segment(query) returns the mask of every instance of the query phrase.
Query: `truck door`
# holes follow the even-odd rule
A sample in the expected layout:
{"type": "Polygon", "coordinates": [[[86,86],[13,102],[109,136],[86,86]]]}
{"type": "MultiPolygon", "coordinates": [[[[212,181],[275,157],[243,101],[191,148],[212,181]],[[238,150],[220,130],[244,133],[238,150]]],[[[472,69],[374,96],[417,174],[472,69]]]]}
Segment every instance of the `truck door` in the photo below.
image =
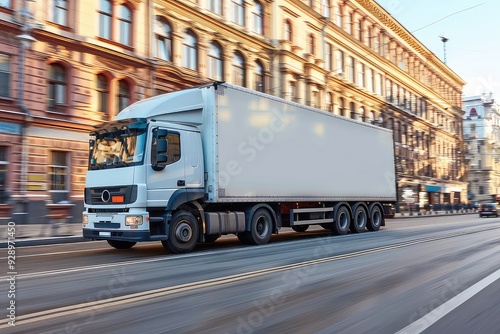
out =
{"type": "Polygon", "coordinates": [[[167,160],[165,168],[161,170],[155,170],[150,166],[147,170],[147,182],[148,194],[147,196],[148,206],[162,207],[166,205],[172,194],[179,189],[184,188],[186,184],[185,163],[185,155],[183,151],[183,144],[186,133],[184,132],[172,130],[168,130],[167,141],[167,160]]]}

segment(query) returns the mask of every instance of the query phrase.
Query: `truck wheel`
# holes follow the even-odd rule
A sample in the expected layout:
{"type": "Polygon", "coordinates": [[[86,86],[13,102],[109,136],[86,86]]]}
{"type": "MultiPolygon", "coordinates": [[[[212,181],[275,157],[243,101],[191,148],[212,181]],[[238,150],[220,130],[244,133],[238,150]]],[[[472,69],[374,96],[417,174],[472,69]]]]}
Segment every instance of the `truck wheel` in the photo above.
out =
{"type": "Polygon", "coordinates": [[[169,251],[174,254],[181,253],[186,253],[192,251],[195,247],[198,240],[199,230],[197,221],[195,217],[192,213],[185,211],[182,211],[175,213],[169,225],[169,238],[162,241],[162,245],[169,251]]]}
{"type": "Polygon", "coordinates": [[[357,204],[354,208],[353,213],[353,218],[350,227],[351,232],[356,233],[360,233],[364,231],[366,227],[368,219],[368,216],[366,210],[361,204],[357,204]]]}
{"type": "Polygon", "coordinates": [[[368,218],[367,229],[370,231],[375,231],[379,230],[384,218],[381,210],[379,206],[378,205],[374,205],[370,207],[369,220],[368,218]]]}
{"type": "Polygon", "coordinates": [[[273,225],[271,216],[267,210],[263,209],[258,209],[253,215],[251,222],[250,231],[246,231],[244,239],[246,239],[246,243],[255,245],[267,243],[271,238],[272,230],[273,225]]]}
{"type": "Polygon", "coordinates": [[[111,240],[107,240],[108,244],[114,248],[119,249],[129,249],[135,245],[137,243],[135,242],[123,241],[111,240]]]}
{"type": "Polygon", "coordinates": [[[295,225],[291,227],[293,228],[292,229],[297,232],[305,232],[309,227],[309,225],[295,225]]]}
{"type": "Polygon", "coordinates": [[[337,235],[344,235],[348,233],[351,219],[349,210],[345,206],[341,206],[337,211],[335,215],[335,220],[333,224],[332,229],[333,233],[337,235]]]}

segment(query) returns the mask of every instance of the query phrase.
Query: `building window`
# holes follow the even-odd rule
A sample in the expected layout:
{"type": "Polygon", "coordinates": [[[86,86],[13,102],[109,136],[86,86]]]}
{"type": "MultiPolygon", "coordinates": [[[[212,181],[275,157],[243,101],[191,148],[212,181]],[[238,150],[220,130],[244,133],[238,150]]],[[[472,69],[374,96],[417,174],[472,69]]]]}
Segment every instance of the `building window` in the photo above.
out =
{"type": "Polygon", "coordinates": [[[327,43],[326,42],[325,49],[325,69],[329,71],[332,71],[332,66],[333,48],[331,44],[327,43]]]}
{"type": "Polygon", "coordinates": [[[349,56],[348,58],[347,56],[347,77],[351,82],[355,82],[355,78],[354,63],[354,58],[349,56]]]}
{"type": "Polygon", "coordinates": [[[245,64],[244,59],[241,53],[237,51],[236,51],[233,58],[233,79],[236,85],[245,86],[246,82],[245,71],[245,64]]]}
{"type": "Polygon", "coordinates": [[[330,18],[330,5],[329,0],[321,0],[321,7],[323,17],[328,18],[330,18]]]}
{"type": "Polygon", "coordinates": [[[109,85],[108,80],[105,75],[101,74],[97,74],[97,86],[98,102],[98,106],[97,110],[103,113],[107,113],[109,109],[108,107],[109,95],[109,85]]]}
{"type": "Polygon", "coordinates": [[[121,5],[120,8],[119,26],[120,28],[120,37],[119,41],[121,44],[128,45],[130,46],[132,41],[132,13],[130,9],[125,5],[121,5]]]}
{"type": "Polygon", "coordinates": [[[157,40],[157,57],[168,61],[172,61],[172,30],[170,25],[162,18],[157,20],[156,32],[157,40]]]}
{"type": "Polygon", "coordinates": [[[346,116],[345,103],[343,98],[339,98],[339,115],[344,116],[346,116]]]}
{"type": "Polygon", "coordinates": [[[183,66],[192,70],[197,70],[198,67],[197,62],[197,50],[198,46],[197,43],[197,39],[195,35],[191,30],[187,30],[184,35],[183,56],[184,63],[183,66]]]}
{"type": "Polygon", "coordinates": [[[369,92],[374,92],[375,80],[374,74],[372,69],[368,68],[367,71],[367,85],[366,87],[369,92]]]}
{"type": "Polygon", "coordinates": [[[69,181],[68,179],[69,175],[68,156],[68,152],[57,151],[53,151],[51,159],[51,165],[49,165],[50,190],[55,191],[69,191],[69,181]]]}
{"type": "Polygon", "coordinates": [[[112,33],[112,23],[111,25],[112,17],[112,6],[111,1],[107,0],[100,0],[99,13],[99,36],[106,39],[111,39],[112,33]]]}
{"type": "Polygon", "coordinates": [[[257,1],[255,1],[253,7],[252,11],[253,21],[253,29],[255,33],[262,35],[263,33],[263,9],[261,4],[257,1]]]}
{"type": "Polygon", "coordinates": [[[66,0],[53,0],[53,22],[63,26],[67,26],[68,22],[68,1],[66,0]]]}
{"type": "Polygon", "coordinates": [[[337,74],[342,75],[344,72],[344,55],[343,51],[339,50],[337,50],[336,53],[336,61],[335,70],[337,74]]]}
{"type": "Polygon", "coordinates": [[[212,12],[216,14],[221,15],[222,13],[222,7],[221,0],[208,0],[208,9],[212,12]]]}
{"type": "Polygon", "coordinates": [[[331,113],[335,112],[334,111],[333,108],[333,94],[331,93],[327,93],[326,96],[326,110],[331,113]]]}
{"type": "Polygon", "coordinates": [[[296,82],[295,81],[291,81],[290,84],[290,100],[293,101],[297,102],[298,99],[297,96],[296,82]]]}
{"type": "Polygon", "coordinates": [[[351,36],[352,34],[352,29],[353,19],[353,15],[352,13],[348,13],[350,14],[346,15],[345,29],[351,36]]]}
{"type": "Polygon", "coordinates": [[[233,22],[242,26],[244,26],[245,20],[244,22],[245,13],[244,4],[244,0],[232,0],[232,2],[233,22]]]}
{"type": "Polygon", "coordinates": [[[357,81],[359,86],[361,87],[365,87],[365,71],[364,64],[358,62],[357,65],[357,77],[358,75],[357,81]]]}
{"type": "Polygon", "coordinates": [[[284,40],[292,42],[292,38],[293,34],[292,25],[290,21],[286,20],[285,19],[284,26],[284,33],[283,38],[284,40]]]}
{"type": "Polygon", "coordinates": [[[216,41],[212,41],[210,45],[208,56],[208,74],[207,72],[208,77],[214,80],[223,81],[223,66],[222,51],[222,47],[216,41]]]}
{"type": "Polygon", "coordinates": [[[10,95],[10,60],[9,56],[2,54],[0,54],[0,97],[9,97],[10,95]]]}
{"type": "Polygon", "coordinates": [[[260,61],[256,61],[254,75],[255,75],[254,79],[255,83],[255,90],[262,92],[265,92],[265,82],[264,69],[261,62],[260,61]]]}
{"type": "Polygon", "coordinates": [[[129,84],[124,80],[120,80],[118,83],[118,87],[117,102],[118,112],[119,112],[125,108],[129,105],[130,105],[131,100],[131,96],[129,84]]]}
{"type": "Polygon", "coordinates": [[[338,27],[342,28],[343,26],[343,22],[341,10],[340,6],[337,4],[335,4],[334,7],[334,11],[335,23],[338,27]]]}
{"type": "Polygon", "coordinates": [[[313,34],[309,34],[308,43],[308,51],[310,54],[315,55],[315,39],[313,34]]]}
{"type": "Polygon", "coordinates": [[[49,86],[48,106],[50,111],[62,111],[66,103],[67,86],[66,79],[66,70],[62,65],[58,64],[52,64],[49,71],[50,73],[48,86],[49,86]]]}

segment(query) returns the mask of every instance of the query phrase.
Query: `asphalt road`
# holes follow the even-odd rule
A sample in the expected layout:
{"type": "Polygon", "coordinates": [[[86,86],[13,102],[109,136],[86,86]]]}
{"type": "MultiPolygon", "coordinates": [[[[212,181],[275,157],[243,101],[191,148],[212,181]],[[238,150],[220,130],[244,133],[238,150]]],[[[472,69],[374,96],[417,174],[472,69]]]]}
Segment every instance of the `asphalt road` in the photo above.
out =
{"type": "Polygon", "coordinates": [[[235,237],[225,237],[210,245],[199,245],[195,252],[182,255],[167,254],[160,243],[142,243],[129,250],[114,250],[102,241],[15,248],[15,275],[9,275],[6,248],[0,251],[0,299],[4,314],[0,320],[0,332],[5,333],[395,333],[498,333],[500,329],[500,282],[497,277],[500,266],[500,218],[480,218],[476,215],[391,219],[386,227],[377,232],[332,236],[320,227],[303,233],[284,230],[265,246],[242,246],[235,237]],[[9,304],[15,302],[15,326],[9,325],[9,304]],[[11,289],[15,288],[15,297],[8,296],[11,289]]]}

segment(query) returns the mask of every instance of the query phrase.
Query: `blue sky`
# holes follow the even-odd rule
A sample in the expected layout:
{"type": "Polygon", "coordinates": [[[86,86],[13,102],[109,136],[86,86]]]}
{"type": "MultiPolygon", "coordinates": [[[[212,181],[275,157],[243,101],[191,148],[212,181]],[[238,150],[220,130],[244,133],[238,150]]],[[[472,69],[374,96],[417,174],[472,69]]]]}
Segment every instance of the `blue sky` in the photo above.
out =
{"type": "Polygon", "coordinates": [[[469,96],[492,92],[498,101],[500,98],[500,35],[499,30],[500,1],[496,0],[389,0],[375,0],[382,6],[398,21],[422,43],[443,61],[444,55],[444,48],[440,36],[444,36],[449,39],[446,45],[446,64],[466,82],[463,91],[463,96],[469,96]]]}

